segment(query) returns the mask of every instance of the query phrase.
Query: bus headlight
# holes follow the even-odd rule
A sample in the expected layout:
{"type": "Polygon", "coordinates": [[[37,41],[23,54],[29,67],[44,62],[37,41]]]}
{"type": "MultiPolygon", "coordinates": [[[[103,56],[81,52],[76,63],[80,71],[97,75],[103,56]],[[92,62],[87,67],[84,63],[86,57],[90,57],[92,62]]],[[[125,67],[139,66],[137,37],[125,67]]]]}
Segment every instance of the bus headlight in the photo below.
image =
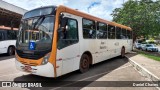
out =
{"type": "Polygon", "coordinates": [[[50,54],[46,54],[48,55],[44,56],[42,63],[42,65],[43,65],[47,64],[50,56],[50,54]]]}

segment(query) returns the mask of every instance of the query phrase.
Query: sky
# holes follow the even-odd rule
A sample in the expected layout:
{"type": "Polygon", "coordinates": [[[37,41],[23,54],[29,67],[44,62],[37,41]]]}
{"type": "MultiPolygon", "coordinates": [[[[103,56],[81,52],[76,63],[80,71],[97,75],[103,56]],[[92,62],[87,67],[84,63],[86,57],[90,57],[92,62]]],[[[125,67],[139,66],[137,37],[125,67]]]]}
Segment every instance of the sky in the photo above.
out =
{"type": "Polygon", "coordinates": [[[2,0],[4,1],[17,6],[23,8],[27,10],[31,10],[42,6],[55,5],[64,5],[71,8],[76,9],[78,9],[80,11],[91,14],[91,15],[99,17],[107,20],[112,21],[112,16],[110,15],[115,8],[123,7],[122,6],[123,2],[125,2],[128,0],[2,0]]]}

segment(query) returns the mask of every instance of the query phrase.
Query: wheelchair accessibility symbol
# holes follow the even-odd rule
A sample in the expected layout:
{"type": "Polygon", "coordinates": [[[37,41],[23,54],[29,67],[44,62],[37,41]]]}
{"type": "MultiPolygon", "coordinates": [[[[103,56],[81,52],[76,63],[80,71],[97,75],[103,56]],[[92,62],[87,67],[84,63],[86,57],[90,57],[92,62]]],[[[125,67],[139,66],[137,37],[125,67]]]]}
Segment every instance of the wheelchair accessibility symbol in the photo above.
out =
{"type": "Polygon", "coordinates": [[[35,50],[35,42],[29,42],[29,50],[35,50]]]}

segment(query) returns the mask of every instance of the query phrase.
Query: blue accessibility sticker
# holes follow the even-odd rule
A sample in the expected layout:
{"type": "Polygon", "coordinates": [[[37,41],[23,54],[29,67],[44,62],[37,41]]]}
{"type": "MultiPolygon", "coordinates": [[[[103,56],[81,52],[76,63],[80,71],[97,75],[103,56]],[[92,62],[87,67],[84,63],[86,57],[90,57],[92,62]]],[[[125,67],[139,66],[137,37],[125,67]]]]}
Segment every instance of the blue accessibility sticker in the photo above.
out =
{"type": "Polygon", "coordinates": [[[29,50],[35,50],[35,42],[29,42],[29,50]]]}

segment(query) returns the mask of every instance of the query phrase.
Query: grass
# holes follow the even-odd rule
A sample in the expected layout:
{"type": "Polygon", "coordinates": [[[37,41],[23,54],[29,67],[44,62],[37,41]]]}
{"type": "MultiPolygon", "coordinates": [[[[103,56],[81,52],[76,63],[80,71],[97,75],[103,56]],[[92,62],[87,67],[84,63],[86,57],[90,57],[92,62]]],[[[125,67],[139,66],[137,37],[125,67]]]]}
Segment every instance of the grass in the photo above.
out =
{"type": "Polygon", "coordinates": [[[154,56],[155,55],[144,54],[140,54],[154,60],[159,61],[160,61],[160,57],[154,56]]]}
{"type": "Polygon", "coordinates": [[[152,55],[153,54],[149,54],[142,51],[139,51],[138,53],[144,56],[157,61],[160,61],[160,57],[152,55]]]}

